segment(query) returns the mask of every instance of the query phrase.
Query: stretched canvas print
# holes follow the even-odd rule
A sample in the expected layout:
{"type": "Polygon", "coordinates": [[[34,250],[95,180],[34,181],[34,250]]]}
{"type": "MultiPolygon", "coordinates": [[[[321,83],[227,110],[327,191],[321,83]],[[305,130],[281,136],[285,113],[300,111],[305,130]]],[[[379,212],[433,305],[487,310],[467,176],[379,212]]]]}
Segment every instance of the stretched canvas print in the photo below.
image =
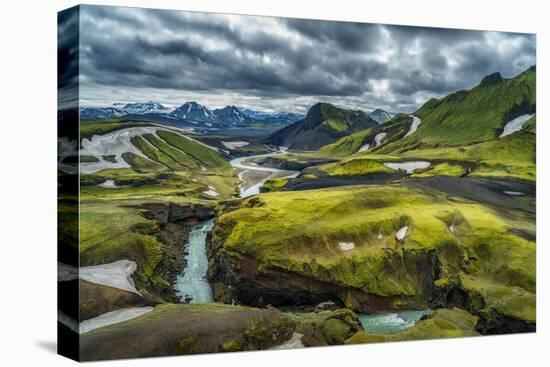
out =
{"type": "Polygon", "coordinates": [[[536,326],[536,183],[536,47],[534,34],[419,27],[86,5],[59,12],[58,24],[58,270],[58,347],[61,354],[80,361],[306,347],[535,332],[536,326]]]}

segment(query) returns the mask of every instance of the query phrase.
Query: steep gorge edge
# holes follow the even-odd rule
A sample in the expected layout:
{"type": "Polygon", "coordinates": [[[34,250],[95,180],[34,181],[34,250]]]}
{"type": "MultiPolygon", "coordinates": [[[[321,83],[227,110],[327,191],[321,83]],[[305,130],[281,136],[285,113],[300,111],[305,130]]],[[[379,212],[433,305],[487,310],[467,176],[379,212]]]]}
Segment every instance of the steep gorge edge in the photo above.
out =
{"type": "Polygon", "coordinates": [[[512,317],[505,314],[495,307],[476,290],[466,287],[462,283],[459,269],[449,275],[449,267],[442,264],[465,257],[465,253],[457,253],[458,248],[454,246],[445,246],[429,250],[409,250],[391,251],[396,264],[402,264],[400,271],[415,277],[422,290],[417,294],[411,295],[403,294],[383,295],[372,293],[340,283],[331,278],[329,271],[319,267],[314,275],[307,263],[302,269],[288,269],[272,264],[263,263],[251,256],[242,255],[225,251],[220,243],[214,243],[210,234],[206,245],[209,259],[208,279],[212,286],[216,302],[241,304],[256,307],[312,306],[325,301],[334,301],[337,305],[359,313],[391,312],[406,309],[416,309],[429,307],[433,309],[448,308],[460,308],[478,317],[476,329],[480,334],[495,334],[529,332],[536,331],[536,324],[530,321],[512,317]]]}

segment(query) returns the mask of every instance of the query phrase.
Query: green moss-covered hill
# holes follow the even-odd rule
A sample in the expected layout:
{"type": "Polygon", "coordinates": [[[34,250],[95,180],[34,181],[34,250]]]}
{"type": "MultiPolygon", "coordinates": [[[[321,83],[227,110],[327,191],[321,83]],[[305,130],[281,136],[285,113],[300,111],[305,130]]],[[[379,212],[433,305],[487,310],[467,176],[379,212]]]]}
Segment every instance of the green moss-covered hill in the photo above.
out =
{"type": "Polygon", "coordinates": [[[536,71],[533,67],[515,77],[508,79],[503,78],[497,73],[485,77],[479,85],[468,91],[460,91],[438,100],[432,99],[425,104],[413,114],[422,119],[422,123],[415,134],[409,137],[410,145],[419,144],[431,146],[441,144],[457,146],[470,144],[492,139],[500,135],[505,124],[519,115],[535,113],[536,104],[536,71]]]}
{"type": "Polygon", "coordinates": [[[525,329],[534,322],[535,276],[535,243],[518,235],[523,230],[534,231],[534,223],[519,216],[497,211],[483,205],[430,191],[395,185],[376,186],[372,185],[293,192],[268,193],[242,201],[241,207],[234,208],[220,216],[215,227],[210,247],[210,279],[218,285],[216,297],[221,300],[234,298],[251,305],[273,304],[312,303],[330,298],[354,310],[373,311],[456,304],[484,317],[487,323],[498,324],[504,317],[518,320],[525,329]],[[524,302],[518,303],[513,295],[521,295],[524,302]],[[472,284],[486,284],[475,289],[472,284]],[[404,234],[398,239],[398,233],[404,229],[404,234]],[[500,300],[490,294],[501,294],[500,300]]]}
{"type": "Polygon", "coordinates": [[[367,113],[359,110],[357,111],[342,109],[328,103],[318,103],[310,108],[305,118],[274,133],[267,138],[264,142],[268,144],[288,147],[292,149],[303,150],[316,150],[325,145],[335,142],[340,138],[371,127],[378,126],[377,122],[369,117],[367,113]]]}
{"type": "Polygon", "coordinates": [[[462,90],[440,99],[431,99],[412,115],[419,117],[422,121],[416,132],[405,138],[412,121],[410,116],[399,114],[383,125],[360,131],[321,148],[321,152],[336,156],[345,156],[358,152],[365,144],[369,144],[369,150],[378,153],[400,153],[412,150],[445,147],[461,147],[495,139],[502,133],[504,125],[519,115],[536,113],[536,71],[533,67],[514,77],[507,80],[497,73],[485,77],[479,85],[469,90],[462,90]],[[379,132],[387,134],[380,145],[376,146],[374,138],[379,132]]]}

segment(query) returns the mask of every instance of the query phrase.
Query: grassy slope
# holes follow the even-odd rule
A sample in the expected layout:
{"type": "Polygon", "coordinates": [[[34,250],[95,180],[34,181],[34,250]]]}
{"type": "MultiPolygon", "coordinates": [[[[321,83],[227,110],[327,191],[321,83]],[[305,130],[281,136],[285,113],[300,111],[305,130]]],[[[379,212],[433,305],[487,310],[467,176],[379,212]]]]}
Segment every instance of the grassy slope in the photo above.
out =
{"type": "Polygon", "coordinates": [[[385,173],[389,174],[395,172],[378,161],[366,158],[356,157],[345,159],[338,162],[324,165],[315,168],[327,173],[330,176],[356,176],[367,175],[377,173],[385,173]]]}
{"type": "MultiPolygon", "coordinates": [[[[212,242],[224,245],[222,251],[232,256],[251,255],[265,265],[300,273],[310,267],[313,277],[328,276],[335,282],[381,296],[421,296],[423,287],[420,275],[407,269],[403,262],[405,254],[437,252],[442,264],[440,286],[460,283],[459,276],[461,272],[482,279],[489,279],[500,286],[516,286],[534,294],[535,274],[534,270],[535,248],[533,243],[508,233],[519,224],[481,205],[461,200],[391,185],[384,186],[353,187],[295,192],[279,192],[260,195],[260,203],[252,206],[245,201],[240,209],[226,213],[219,218],[212,242]],[[403,243],[395,239],[395,232],[404,225],[410,226],[408,233],[403,243]],[[338,241],[354,242],[356,248],[350,252],[339,250],[338,241]],[[449,230],[450,223],[459,229],[454,233],[449,230]]],[[[534,223],[521,223],[532,228],[534,223]]]]}
{"type": "Polygon", "coordinates": [[[474,176],[497,178],[514,178],[534,182],[536,178],[536,136],[529,131],[525,130],[502,138],[497,138],[484,142],[467,146],[463,148],[454,148],[456,147],[413,150],[402,153],[402,157],[406,158],[431,159],[445,159],[475,162],[479,167],[469,175],[474,176]]]}
{"type": "Polygon", "coordinates": [[[150,123],[142,122],[127,122],[116,119],[106,119],[102,120],[92,120],[80,121],[80,134],[81,138],[91,138],[92,135],[101,135],[118,130],[130,127],[143,126],[150,126],[150,123]]]}
{"type": "Polygon", "coordinates": [[[527,113],[534,113],[536,102],[536,92],[535,83],[536,73],[534,69],[530,69],[515,77],[495,83],[481,84],[468,91],[460,91],[439,100],[431,99],[413,114],[422,119],[422,123],[414,134],[400,142],[386,147],[382,152],[398,152],[422,147],[453,146],[463,146],[493,139],[498,136],[506,123],[519,115],[527,113]]]}
{"type": "Polygon", "coordinates": [[[326,145],[320,149],[320,152],[337,157],[343,157],[357,152],[360,148],[366,144],[370,144],[369,150],[373,150],[375,147],[375,136],[380,133],[386,133],[387,135],[381,144],[387,144],[393,141],[397,141],[405,135],[412,120],[412,118],[404,114],[398,114],[389,121],[384,124],[363,130],[342,138],[332,144],[326,145]]]}
{"type": "MultiPolygon", "coordinates": [[[[406,158],[463,160],[477,163],[478,167],[471,175],[496,178],[511,178],[531,181],[535,181],[535,169],[536,117],[534,116],[526,123],[522,131],[500,139],[498,136],[505,123],[520,114],[534,112],[536,96],[535,89],[535,69],[530,69],[514,78],[492,83],[483,83],[469,91],[461,91],[450,95],[440,100],[430,100],[414,114],[422,119],[422,123],[416,132],[409,137],[403,138],[411,119],[399,114],[386,124],[350,135],[320,149],[320,152],[337,157],[344,157],[354,153],[371,158],[373,154],[385,160],[401,157],[406,158]],[[381,131],[389,132],[387,136],[380,147],[374,147],[374,136],[381,131]],[[356,153],[363,144],[371,144],[368,152],[356,153]]],[[[442,174],[459,175],[458,167],[440,166],[429,171],[424,175],[442,174]]]]}

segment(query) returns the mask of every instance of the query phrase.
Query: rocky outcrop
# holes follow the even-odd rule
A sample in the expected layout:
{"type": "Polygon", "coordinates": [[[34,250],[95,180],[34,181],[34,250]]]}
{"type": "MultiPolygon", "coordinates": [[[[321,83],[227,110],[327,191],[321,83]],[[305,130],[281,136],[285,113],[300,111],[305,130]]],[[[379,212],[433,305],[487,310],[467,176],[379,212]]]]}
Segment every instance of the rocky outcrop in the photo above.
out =
{"type": "Polygon", "coordinates": [[[79,285],[79,301],[80,321],[91,319],[107,312],[129,307],[142,306],[152,306],[155,302],[147,297],[143,297],[133,293],[118,289],[88,282],[80,280],[79,285]]]}
{"type": "Polygon", "coordinates": [[[414,281],[420,285],[419,294],[403,294],[382,295],[370,292],[366,289],[355,288],[335,280],[329,270],[318,267],[314,275],[310,266],[305,266],[302,271],[292,270],[260,263],[257,259],[250,257],[233,256],[223,252],[218,252],[215,245],[209,244],[210,260],[208,276],[209,280],[213,285],[214,297],[219,302],[231,303],[235,302],[258,307],[296,305],[315,305],[328,300],[359,312],[371,312],[408,307],[425,307],[433,297],[433,283],[437,276],[436,256],[433,252],[420,253],[412,252],[402,255],[395,254],[394,264],[389,264],[390,271],[396,270],[397,276],[415,277],[414,281]]]}
{"type": "Polygon", "coordinates": [[[139,208],[144,210],[143,215],[148,219],[156,219],[161,227],[169,223],[173,223],[182,222],[188,220],[196,220],[200,221],[212,218],[215,214],[215,209],[212,207],[199,204],[180,205],[173,203],[147,203],[139,206],[139,208]]]}

